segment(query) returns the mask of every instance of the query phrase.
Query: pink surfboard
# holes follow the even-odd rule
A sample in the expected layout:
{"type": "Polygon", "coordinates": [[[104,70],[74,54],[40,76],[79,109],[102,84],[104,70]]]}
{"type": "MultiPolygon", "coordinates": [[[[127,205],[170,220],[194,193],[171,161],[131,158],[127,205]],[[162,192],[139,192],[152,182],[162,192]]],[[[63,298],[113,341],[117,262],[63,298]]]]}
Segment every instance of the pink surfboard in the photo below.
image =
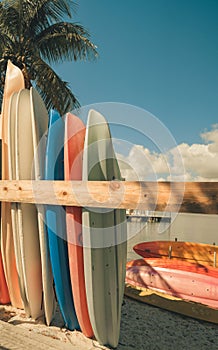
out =
{"type": "MultiPolygon", "coordinates": [[[[1,211],[1,248],[2,258],[5,275],[6,280],[9,292],[11,303],[14,307],[23,308],[23,303],[21,297],[15,256],[13,235],[12,231],[11,208],[11,204],[7,202],[2,202],[1,211]]],[[[8,153],[8,120],[9,104],[11,96],[16,92],[24,88],[24,78],[22,73],[20,69],[9,61],[8,62],[6,74],[2,108],[2,180],[9,180],[8,153]]]]}
{"type": "MultiPolygon", "coordinates": [[[[85,284],[83,256],[82,233],[82,207],[66,207],[66,215],[67,231],[68,247],[69,263],[73,296],[75,308],[79,324],[84,335],[88,337],[93,337],[93,332],[90,321],[87,304],[85,284]]],[[[67,113],[65,123],[65,133],[64,156],[64,162],[65,180],[82,180],[82,158],[84,145],[85,131],[86,131],[85,126],[79,118],[70,113],[67,113]]]]}

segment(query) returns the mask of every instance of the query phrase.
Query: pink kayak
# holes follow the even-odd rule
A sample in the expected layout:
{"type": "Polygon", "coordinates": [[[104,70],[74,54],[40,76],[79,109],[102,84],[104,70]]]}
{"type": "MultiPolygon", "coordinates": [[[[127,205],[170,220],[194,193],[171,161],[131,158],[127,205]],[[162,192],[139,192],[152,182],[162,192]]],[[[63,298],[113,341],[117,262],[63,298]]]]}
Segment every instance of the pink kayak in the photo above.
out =
{"type": "Polygon", "coordinates": [[[182,299],[196,302],[204,304],[213,308],[218,309],[218,269],[211,267],[179,260],[161,259],[156,259],[139,259],[127,263],[126,278],[126,283],[136,287],[146,288],[182,299]]]}

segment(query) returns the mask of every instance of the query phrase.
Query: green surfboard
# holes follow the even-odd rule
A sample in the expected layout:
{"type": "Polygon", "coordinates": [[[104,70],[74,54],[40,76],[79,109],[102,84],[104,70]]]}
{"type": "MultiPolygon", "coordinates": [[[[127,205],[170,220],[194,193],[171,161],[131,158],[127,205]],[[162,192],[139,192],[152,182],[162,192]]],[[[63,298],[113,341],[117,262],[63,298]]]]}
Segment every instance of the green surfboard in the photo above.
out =
{"type": "MultiPolygon", "coordinates": [[[[127,237],[126,214],[124,210],[110,208],[106,209],[92,208],[83,208],[82,222],[83,228],[84,264],[85,281],[89,314],[94,334],[100,344],[109,345],[113,347],[117,347],[119,339],[121,314],[121,309],[124,291],[125,279],[125,269],[127,249],[126,243],[127,237]]],[[[117,160],[114,151],[109,126],[103,115],[91,109],[88,116],[83,159],[83,181],[103,181],[122,180],[117,160]]]]}

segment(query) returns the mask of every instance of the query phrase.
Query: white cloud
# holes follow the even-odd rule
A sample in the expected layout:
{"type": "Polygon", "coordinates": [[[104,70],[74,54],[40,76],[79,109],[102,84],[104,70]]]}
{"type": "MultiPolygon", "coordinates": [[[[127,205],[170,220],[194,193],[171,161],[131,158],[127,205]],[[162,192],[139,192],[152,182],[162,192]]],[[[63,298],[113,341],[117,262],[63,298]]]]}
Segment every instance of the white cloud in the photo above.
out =
{"type": "Polygon", "coordinates": [[[218,153],[218,124],[214,124],[211,131],[207,131],[201,134],[202,139],[206,141],[204,142],[212,142],[208,145],[210,152],[218,153]]]}
{"type": "Polygon", "coordinates": [[[194,144],[190,145],[183,143],[174,148],[169,150],[165,153],[152,152],[147,148],[134,144],[127,156],[118,155],[120,162],[122,175],[128,180],[138,180],[153,181],[157,180],[178,181],[218,181],[218,125],[214,125],[211,131],[206,131],[200,135],[205,143],[199,144],[194,144]]]}
{"type": "MultiPolygon", "coordinates": [[[[214,152],[215,148],[218,147],[218,142],[217,145],[214,141],[214,143],[205,145],[203,144],[194,144],[190,146],[186,144],[182,144],[177,147],[181,153],[182,157],[184,161],[184,165],[187,173],[191,174],[195,178],[201,179],[206,181],[215,180],[218,178],[218,148],[216,152],[214,152]]],[[[218,135],[218,129],[217,131],[217,137],[218,135]]]]}

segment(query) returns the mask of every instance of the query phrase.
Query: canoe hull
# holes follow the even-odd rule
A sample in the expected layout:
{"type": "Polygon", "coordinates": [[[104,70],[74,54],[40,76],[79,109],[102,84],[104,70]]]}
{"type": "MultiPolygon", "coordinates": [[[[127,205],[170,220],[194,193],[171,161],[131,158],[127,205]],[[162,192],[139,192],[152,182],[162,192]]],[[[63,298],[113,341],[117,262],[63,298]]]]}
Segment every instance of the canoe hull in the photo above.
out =
{"type": "Polygon", "coordinates": [[[172,259],[181,259],[187,261],[193,262],[197,262],[200,264],[204,264],[216,267],[218,264],[218,246],[214,245],[205,244],[192,242],[172,241],[155,241],[151,242],[144,242],[136,244],[133,248],[136,253],[145,258],[151,257],[169,257],[172,259]]]}
{"type": "Polygon", "coordinates": [[[127,263],[126,279],[126,283],[137,287],[146,288],[178,298],[204,304],[215,309],[218,309],[218,271],[214,268],[207,267],[203,268],[195,264],[185,263],[167,259],[167,262],[159,258],[155,263],[155,259],[152,259],[149,265],[149,259],[141,259],[127,263]]]}

